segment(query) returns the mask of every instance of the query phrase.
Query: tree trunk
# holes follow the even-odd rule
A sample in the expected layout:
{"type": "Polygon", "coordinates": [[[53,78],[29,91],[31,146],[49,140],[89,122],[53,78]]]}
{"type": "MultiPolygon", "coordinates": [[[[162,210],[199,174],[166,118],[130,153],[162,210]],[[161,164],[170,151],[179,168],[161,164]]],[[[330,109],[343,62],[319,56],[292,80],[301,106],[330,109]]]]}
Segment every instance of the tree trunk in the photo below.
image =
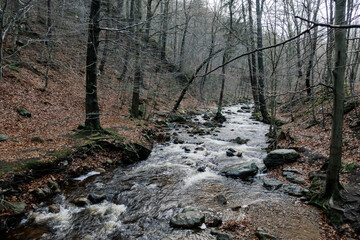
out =
{"type": "Polygon", "coordinates": [[[3,31],[5,22],[5,13],[7,6],[8,1],[6,0],[4,2],[3,8],[1,10],[0,27],[0,85],[2,81],[3,69],[3,43],[5,39],[5,35],[3,31]]]}
{"type": "MultiPolygon", "coordinates": [[[[104,72],[104,68],[106,63],[108,53],[109,37],[109,31],[106,31],[105,34],[105,39],[103,49],[103,54],[100,62],[99,69],[99,73],[101,76],[104,72]]],[[[107,4],[106,13],[107,17],[108,19],[109,18],[111,13],[110,12],[110,1],[108,1],[107,4]]],[[[108,27],[109,27],[109,20],[107,19],[105,21],[105,26],[108,27]]]]}
{"type": "MultiPolygon", "coordinates": [[[[264,87],[264,69],[263,56],[263,52],[259,51],[257,55],[258,57],[258,77],[259,91],[259,95],[260,111],[262,116],[265,123],[270,123],[270,121],[266,105],[264,87]]],[[[256,0],[257,25],[257,46],[259,50],[263,47],[262,40],[262,9],[263,1],[265,0],[262,0],[262,4],[260,4],[260,0],[256,0]]]]}
{"type": "MultiPolygon", "coordinates": [[[[325,81],[326,84],[330,85],[333,82],[331,81],[332,75],[332,64],[333,52],[334,34],[334,30],[330,28],[328,28],[327,31],[327,36],[326,53],[326,57],[327,63],[326,61],[327,71],[327,75],[325,81]]],[[[330,7],[330,11],[328,19],[329,20],[329,24],[333,24],[334,19],[333,16],[333,0],[331,0],[329,1],[330,7]]]]}
{"type": "Polygon", "coordinates": [[[166,58],[166,46],[167,40],[168,22],[169,4],[170,0],[166,0],[164,4],[163,16],[161,29],[162,33],[161,35],[160,50],[160,58],[163,62],[166,58]]]}
{"type": "MultiPolygon", "coordinates": [[[[252,91],[253,99],[254,99],[255,109],[256,113],[260,108],[259,100],[259,96],[258,83],[256,73],[256,58],[255,54],[251,54],[249,57],[249,68],[252,91]]],[[[249,25],[250,33],[249,31],[250,37],[250,51],[254,51],[255,49],[254,30],[252,14],[252,0],[248,0],[249,21],[249,25]]]]}
{"type": "Polygon", "coordinates": [[[101,130],[98,101],[97,94],[97,55],[99,43],[99,36],[100,30],[99,25],[101,0],[91,0],[91,6],[89,20],[89,27],[87,48],[86,69],[86,113],[85,130],[101,130]]]}
{"type": "Polygon", "coordinates": [[[228,5],[229,11],[229,27],[228,36],[225,44],[225,48],[222,60],[221,75],[221,88],[218,105],[218,108],[216,116],[221,116],[223,101],[224,90],[226,78],[225,73],[226,75],[226,64],[225,64],[228,60],[230,55],[230,51],[232,47],[232,43],[233,37],[232,39],[233,33],[233,0],[230,0],[228,5]]]}
{"type": "Polygon", "coordinates": [[[146,43],[149,43],[150,37],[150,32],[152,16],[153,16],[152,11],[152,0],[148,0],[147,3],[147,11],[146,16],[145,33],[145,39],[146,43]]]}
{"type": "Polygon", "coordinates": [[[140,89],[140,84],[142,80],[142,74],[141,47],[141,38],[142,40],[141,31],[141,27],[139,24],[141,20],[141,0],[135,0],[134,9],[134,25],[136,25],[134,31],[135,53],[135,67],[134,71],[133,90],[132,101],[131,112],[131,116],[135,118],[139,117],[139,111],[140,89]]]}
{"type": "MultiPolygon", "coordinates": [[[[325,197],[329,199],[334,197],[335,198],[340,197],[339,188],[339,172],[341,168],[342,148],[342,138],[344,99],[344,83],[346,63],[346,29],[340,29],[335,29],[335,67],[333,72],[334,86],[333,120],[332,127],[330,149],[330,154],[329,163],[327,171],[326,182],[325,197]]],[[[335,25],[343,25],[345,21],[346,0],[336,0],[335,13],[335,25]]]]}
{"type": "Polygon", "coordinates": [[[184,27],[181,44],[180,48],[179,63],[179,71],[183,71],[184,63],[184,61],[185,45],[187,33],[188,29],[188,25],[191,17],[190,18],[189,13],[186,12],[186,4],[185,0],[183,0],[183,7],[185,18],[185,22],[184,27]]]}

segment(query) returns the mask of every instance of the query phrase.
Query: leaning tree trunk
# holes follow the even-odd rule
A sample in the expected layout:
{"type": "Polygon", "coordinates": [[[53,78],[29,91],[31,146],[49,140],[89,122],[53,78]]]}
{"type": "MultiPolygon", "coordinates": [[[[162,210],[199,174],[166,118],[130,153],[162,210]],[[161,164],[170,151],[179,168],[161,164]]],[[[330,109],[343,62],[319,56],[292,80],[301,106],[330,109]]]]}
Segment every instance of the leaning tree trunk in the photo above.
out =
{"type": "MultiPolygon", "coordinates": [[[[335,30],[335,64],[333,73],[334,85],[334,95],[333,118],[330,148],[330,155],[326,178],[325,197],[329,199],[332,198],[336,198],[340,196],[339,189],[339,172],[341,167],[342,149],[342,139],[344,100],[344,85],[346,62],[346,51],[347,47],[346,40],[346,28],[340,28],[335,30]]],[[[345,21],[345,14],[346,0],[336,0],[335,15],[335,25],[343,25],[345,21]]]]}
{"type": "MultiPolygon", "coordinates": [[[[270,123],[269,115],[267,110],[265,98],[264,85],[264,68],[263,55],[263,51],[259,51],[258,54],[258,77],[259,91],[259,95],[260,111],[262,116],[265,123],[270,123]]],[[[257,25],[257,46],[259,50],[263,47],[262,40],[262,7],[260,4],[260,0],[256,0],[257,25]]]]}
{"type": "Polygon", "coordinates": [[[99,25],[101,0],[91,0],[91,6],[89,20],[88,45],[87,43],[86,73],[86,113],[85,130],[101,130],[101,127],[99,113],[99,108],[97,94],[97,55],[99,43],[99,36],[100,30],[99,25]]]}

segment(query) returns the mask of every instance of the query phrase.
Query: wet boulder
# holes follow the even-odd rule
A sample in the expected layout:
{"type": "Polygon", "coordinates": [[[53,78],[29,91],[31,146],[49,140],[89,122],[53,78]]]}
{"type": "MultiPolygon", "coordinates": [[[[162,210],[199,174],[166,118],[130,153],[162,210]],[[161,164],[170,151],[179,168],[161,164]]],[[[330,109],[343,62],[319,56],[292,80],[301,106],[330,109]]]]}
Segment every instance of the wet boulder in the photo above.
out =
{"type": "Polygon", "coordinates": [[[300,157],[299,153],[292,149],[278,149],[273,151],[272,151],[267,155],[263,161],[264,161],[265,166],[269,169],[277,168],[278,167],[286,163],[291,163],[296,161],[300,157]]]}
{"type": "Polygon", "coordinates": [[[106,199],[106,195],[105,194],[101,194],[91,193],[90,195],[89,193],[88,199],[91,203],[96,204],[101,202],[105,200],[106,199]]]}
{"type": "Polygon", "coordinates": [[[239,178],[243,180],[245,180],[252,177],[256,175],[258,171],[258,168],[256,164],[254,163],[240,163],[242,164],[237,164],[223,169],[220,171],[222,175],[224,175],[227,177],[235,178],[239,178]]]}
{"type": "Polygon", "coordinates": [[[240,137],[236,137],[235,139],[231,140],[231,142],[239,144],[245,144],[250,140],[248,139],[244,139],[240,137]]]}
{"type": "Polygon", "coordinates": [[[179,228],[184,228],[188,229],[200,227],[205,221],[205,215],[199,211],[194,209],[185,209],[180,213],[171,218],[170,223],[171,226],[179,228]]]}
{"type": "Polygon", "coordinates": [[[264,178],[263,181],[263,186],[268,190],[276,190],[283,186],[284,184],[283,182],[272,178],[264,178]]]}
{"type": "Polygon", "coordinates": [[[72,203],[77,206],[79,207],[83,207],[87,205],[89,205],[89,201],[88,199],[83,197],[78,197],[80,198],[76,198],[71,201],[71,203],[72,203]]]}
{"type": "Polygon", "coordinates": [[[233,157],[231,156],[235,156],[236,150],[235,150],[231,148],[229,148],[226,152],[226,156],[233,157]]]}

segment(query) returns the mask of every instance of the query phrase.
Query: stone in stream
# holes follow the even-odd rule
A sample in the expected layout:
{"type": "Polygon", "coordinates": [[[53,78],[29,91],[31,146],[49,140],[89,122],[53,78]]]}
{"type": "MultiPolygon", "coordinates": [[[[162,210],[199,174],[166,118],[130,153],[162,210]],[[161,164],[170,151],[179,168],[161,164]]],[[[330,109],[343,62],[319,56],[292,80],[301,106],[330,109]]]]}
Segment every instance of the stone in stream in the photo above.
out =
{"type": "Polygon", "coordinates": [[[194,209],[185,209],[180,213],[179,213],[173,217],[172,217],[170,221],[170,225],[174,227],[181,228],[190,229],[200,227],[205,221],[205,215],[199,211],[194,209]]]}
{"type": "Polygon", "coordinates": [[[235,156],[235,152],[237,151],[231,148],[230,148],[226,151],[226,155],[230,157],[235,156]]]}
{"type": "Polygon", "coordinates": [[[187,147],[182,148],[184,149],[185,153],[190,153],[191,150],[187,147]]]}
{"type": "Polygon", "coordinates": [[[71,203],[72,203],[79,207],[83,207],[87,205],[89,205],[89,201],[88,199],[83,197],[78,197],[80,198],[76,198],[71,201],[71,203]]]}
{"type": "Polygon", "coordinates": [[[223,169],[219,172],[227,177],[235,178],[239,178],[243,180],[245,180],[252,177],[256,175],[258,171],[258,168],[256,164],[254,163],[240,163],[242,164],[237,164],[223,169]]]}
{"type": "Polygon", "coordinates": [[[200,167],[196,170],[199,172],[205,172],[206,170],[206,166],[201,166],[203,167],[200,167]]]}
{"type": "Polygon", "coordinates": [[[273,151],[272,151],[267,155],[263,161],[264,161],[265,166],[269,169],[277,168],[278,167],[286,163],[290,163],[294,162],[300,157],[299,153],[292,149],[278,149],[273,151]]]}
{"type": "Polygon", "coordinates": [[[281,181],[275,179],[269,178],[264,178],[263,181],[263,186],[268,190],[276,190],[280,188],[280,187],[284,185],[285,184],[281,181]]]}
{"type": "Polygon", "coordinates": [[[175,144],[183,144],[184,142],[185,141],[181,140],[177,137],[176,137],[173,142],[175,144]]]}
{"type": "Polygon", "coordinates": [[[240,137],[236,137],[236,138],[231,140],[231,142],[239,144],[245,144],[250,140],[248,139],[244,139],[240,137]]]}
{"type": "Polygon", "coordinates": [[[90,195],[89,193],[88,199],[91,203],[96,204],[101,202],[105,200],[106,199],[106,195],[105,194],[101,194],[91,193],[90,195]]]}
{"type": "Polygon", "coordinates": [[[58,207],[54,204],[51,204],[49,207],[49,212],[54,213],[59,213],[60,211],[58,207]]]}
{"type": "Polygon", "coordinates": [[[227,204],[227,200],[224,195],[221,194],[216,196],[215,195],[214,199],[217,203],[221,205],[225,205],[227,204]]]}

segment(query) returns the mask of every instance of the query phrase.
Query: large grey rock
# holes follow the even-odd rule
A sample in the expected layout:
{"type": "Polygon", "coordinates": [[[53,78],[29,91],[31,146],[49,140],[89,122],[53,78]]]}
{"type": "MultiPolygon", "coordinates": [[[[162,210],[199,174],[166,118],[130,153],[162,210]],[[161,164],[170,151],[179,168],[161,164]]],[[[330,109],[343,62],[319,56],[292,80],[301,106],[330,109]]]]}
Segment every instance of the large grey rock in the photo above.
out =
{"type": "Polygon", "coordinates": [[[7,135],[1,134],[0,135],[0,143],[2,141],[6,141],[9,137],[7,135]]]}
{"type": "Polygon", "coordinates": [[[220,172],[227,177],[245,179],[247,179],[256,175],[258,171],[258,168],[256,164],[254,163],[241,163],[243,164],[239,164],[228,167],[221,170],[220,172]]]}
{"type": "Polygon", "coordinates": [[[296,175],[292,172],[283,172],[283,176],[285,176],[287,180],[291,182],[291,183],[300,184],[304,184],[307,182],[304,179],[296,175]]]}
{"type": "Polygon", "coordinates": [[[264,178],[263,181],[263,185],[266,189],[271,190],[276,190],[280,188],[280,187],[284,185],[285,184],[281,181],[275,179],[269,178],[264,178]]]}
{"type": "Polygon", "coordinates": [[[294,162],[300,157],[299,153],[292,149],[278,149],[273,151],[272,151],[267,155],[263,161],[264,161],[264,163],[268,169],[272,169],[280,166],[286,163],[290,163],[294,162]]]}
{"type": "Polygon", "coordinates": [[[205,222],[205,215],[199,211],[192,209],[184,209],[182,212],[174,216],[170,221],[170,225],[174,227],[185,228],[189,229],[199,227],[205,222]]]}
{"type": "Polygon", "coordinates": [[[307,193],[308,191],[309,190],[305,189],[298,185],[294,184],[287,184],[283,186],[283,188],[284,192],[292,196],[300,197],[307,193]]]}

